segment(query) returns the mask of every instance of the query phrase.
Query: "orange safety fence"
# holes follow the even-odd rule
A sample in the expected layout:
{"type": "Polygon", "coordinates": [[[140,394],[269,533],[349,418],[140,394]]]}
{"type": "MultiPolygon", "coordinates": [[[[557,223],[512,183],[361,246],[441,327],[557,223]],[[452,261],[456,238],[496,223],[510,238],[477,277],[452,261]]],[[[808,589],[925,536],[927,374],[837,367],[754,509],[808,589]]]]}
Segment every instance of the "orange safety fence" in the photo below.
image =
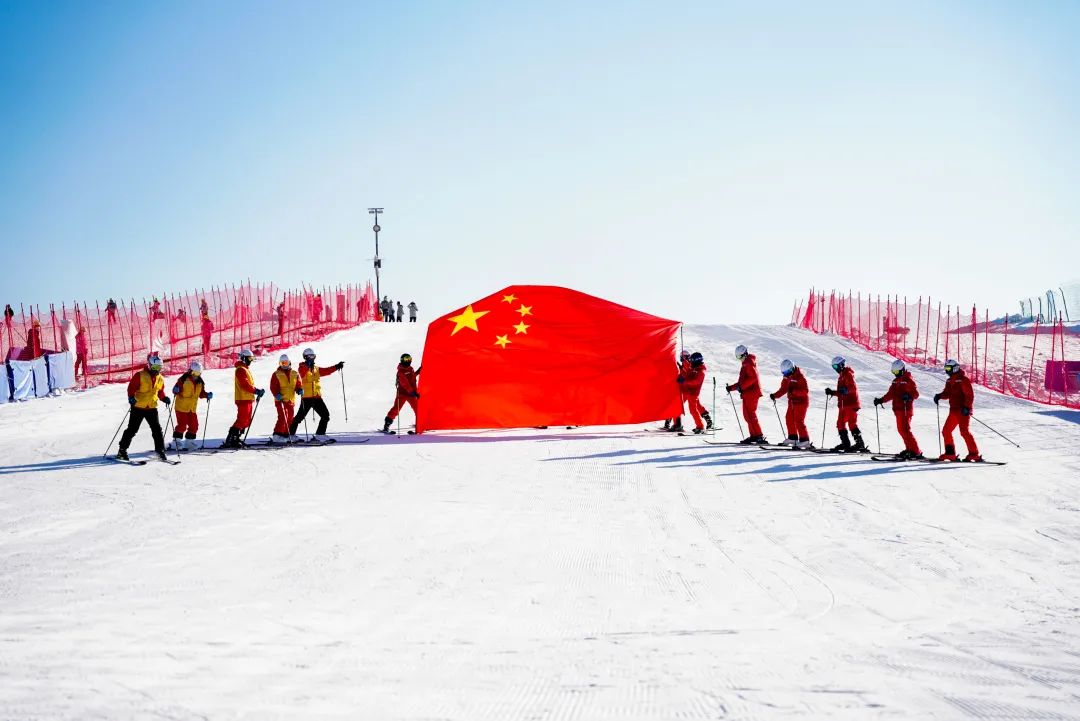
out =
{"type": "Polygon", "coordinates": [[[257,355],[323,338],[331,332],[376,320],[377,304],[372,284],[284,290],[270,284],[247,283],[158,296],[138,301],[131,299],[51,305],[47,308],[6,305],[0,327],[0,356],[5,360],[28,360],[51,351],[72,350],[76,356],[76,381],[85,388],[105,382],[126,382],[133,370],[142,366],[152,351],[160,355],[168,373],[182,373],[193,359],[200,361],[207,370],[231,367],[240,348],[249,348],[257,355]]]}
{"type": "Polygon", "coordinates": [[[1047,319],[1040,314],[991,317],[989,310],[945,305],[928,297],[911,303],[906,297],[831,291],[827,293],[811,290],[807,300],[797,302],[792,310],[791,324],[821,334],[834,334],[848,339],[869,350],[878,351],[914,364],[928,367],[939,366],[948,358],[961,362],[972,382],[1003,393],[1046,404],[1080,408],[1080,322],[1066,322],[1063,312],[1047,319]]]}

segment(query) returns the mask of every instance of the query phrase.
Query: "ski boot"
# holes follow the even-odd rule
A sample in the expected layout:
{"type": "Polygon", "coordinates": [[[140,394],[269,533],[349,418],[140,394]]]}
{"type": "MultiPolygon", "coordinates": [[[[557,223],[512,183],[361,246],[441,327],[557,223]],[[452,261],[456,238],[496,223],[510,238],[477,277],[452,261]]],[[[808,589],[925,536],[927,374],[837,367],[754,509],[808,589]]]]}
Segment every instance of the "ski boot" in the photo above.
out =
{"type": "Polygon", "coordinates": [[[982,462],[983,460],[982,456],[977,452],[970,452],[964,457],[964,462],[982,462]]]}
{"type": "Polygon", "coordinates": [[[700,435],[704,433],[706,429],[699,427],[695,427],[692,432],[696,435],[700,435]]]}
{"type": "Polygon", "coordinates": [[[237,449],[241,448],[240,435],[240,430],[234,427],[230,427],[225,440],[221,443],[221,448],[237,449]]]}
{"type": "Polygon", "coordinates": [[[831,448],[832,452],[848,452],[853,449],[848,436],[848,431],[845,429],[839,431],[841,442],[840,444],[831,448]]]}
{"type": "Polygon", "coordinates": [[[116,454],[115,458],[120,461],[128,461],[130,460],[126,449],[120,448],[116,454]]]}
{"type": "Polygon", "coordinates": [[[384,424],[381,430],[382,433],[386,434],[390,433],[390,427],[393,421],[388,417],[384,417],[384,424]]]}
{"type": "Polygon", "coordinates": [[[154,451],[159,460],[167,462],[167,457],[164,449],[154,451]]]}
{"type": "Polygon", "coordinates": [[[685,431],[684,430],[680,417],[675,423],[674,422],[668,430],[671,432],[681,433],[685,431]]]}
{"type": "Polygon", "coordinates": [[[797,437],[789,436],[778,445],[789,446],[795,447],[798,442],[797,437]]]}
{"type": "Polygon", "coordinates": [[[794,448],[801,450],[809,450],[813,448],[811,441],[808,439],[803,440],[799,440],[794,444],[794,448]]]}
{"type": "Polygon", "coordinates": [[[943,452],[936,460],[944,462],[955,462],[959,460],[955,450],[955,446],[946,444],[943,452]]]}
{"type": "Polygon", "coordinates": [[[868,450],[863,439],[860,429],[854,428],[851,432],[855,442],[852,447],[852,452],[864,452],[868,450]]]}
{"type": "Polygon", "coordinates": [[[670,430],[671,421],[670,419],[664,419],[663,430],[666,430],[664,431],[670,430]]]}
{"type": "Polygon", "coordinates": [[[705,430],[712,430],[714,427],[714,425],[710,415],[707,411],[701,414],[703,419],[705,422],[705,430]]]}

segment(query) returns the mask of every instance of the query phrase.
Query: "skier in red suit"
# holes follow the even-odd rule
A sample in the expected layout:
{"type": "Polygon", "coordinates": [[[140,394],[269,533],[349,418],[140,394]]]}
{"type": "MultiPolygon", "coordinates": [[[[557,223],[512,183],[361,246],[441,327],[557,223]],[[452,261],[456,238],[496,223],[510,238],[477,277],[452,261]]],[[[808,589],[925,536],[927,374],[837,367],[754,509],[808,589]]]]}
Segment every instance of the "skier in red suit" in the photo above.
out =
{"type": "Polygon", "coordinates": [[[741,361],[740,373],[737,382],[726,386],[727,393],[738,390],[741,399],[743,416],[747,423],[748,437],[740,442],[747,445],[766,442],[757,417],[757,409],[759,401],[763,394],[761,390],[756,365],[756,356],[749,353],[746,345],[738,345],[735,350],[735,358],[741,361]]]}
{"type": "MultiPolygon", "coordinates": [[[[699,399],[707,370],[701,353],[695,352],[689,356],[685,365],[681,367],[681,372],[677,379],[679,383],[682,396],[695,423],[693,434],[703,434],[706,428],[703,422],[711,429],[713,425],[711,418],[699,399]]],[[[676,424],[681,428],[681,415],[676,424]]]]}
{"type": "Polygon", "coordinates": [[[417,402],[420,397],[417,387],[416,382],[421,369],[415,369],[411,368],[412,358],[410,354],[406,353],[401,355],[396,375],[396,387],[397,391],[394,404],[384,419],[383,433],[389,433],[391,424],[406,403],[410,406],[415,414],[417,410],[417,402]]]}
{"type": "Polygon", "coordinates": [[[905,450],[896,456],[904,460],[914,460],[924,458],[911,429],[911,421],[913,417],[913,402],[920,396],[915,381],[903,362],[897,358],[892,364],[891,371],[894,375],[894,379],[887,393],[882,397],[873,399],[875,407],[891,400],[898,431],[905,443],[905,450]]]}
{"type": "Polygon", "coordinates": [[[832,367],[839,375],[836,389],[826,388],[825,392],[827,396],[837,396],[838,412],[837,428],[842,443],[832,449],[834,452],[865,451],[866,447],[857,423],[857,418],[860,407],[857,387],[853,370],[846,365],[846,359],[841,356],[837,356],[832,359],[832,367]],[[849,430],[855,441],[853,446],[849,438],[849,430]]]}
{"type": "Polygon", "coordinates": [[[948,378],[942,392],[934,396],[935,405],[942,399],[949,400],[949,413],[942,431],[944,442],[944,452],[938,459],[942,461],[958,461],[954,443],[953,432],[958,426],[969,452],[963,461],[978,462],[982,461],[974,438],[969,429],[973,407],[974,395],[972,384],[965,374],[960,364],[954,360],[947,360],[944,366],[948,378]]]}
{"type": "Polygon", "coordinates": [[[785,359],[781,364],[781,370],[783,378],[780,388],[770,395],[770,399],[775,401],[775,399],[788,395],[788,407],[785,419],[788,437],[781,445],[790,445],[801,450],[807,450],[812,447],[805,422],[805,418],[809,407],[809,391],[807,382],[801,370],[789,360],[785,359]]]}

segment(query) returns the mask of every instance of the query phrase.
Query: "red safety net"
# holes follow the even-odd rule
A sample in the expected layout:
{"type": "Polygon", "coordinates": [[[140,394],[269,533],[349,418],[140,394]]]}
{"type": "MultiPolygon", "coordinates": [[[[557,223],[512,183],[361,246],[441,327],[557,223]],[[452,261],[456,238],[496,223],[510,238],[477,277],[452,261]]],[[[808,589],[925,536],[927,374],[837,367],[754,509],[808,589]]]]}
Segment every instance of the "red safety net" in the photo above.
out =
{"type": "Polygon", "coordinates": [[[921,366],[940,366],[947,358],[961,362],[972,382],[1003,393],[1047,404],[1080,408],[1080,323],[1066,323],[1060,313],[1054,318],[1011,316],[990,317],[988,310],[951,306],[920,297],[915,303],[899,296],[864,295],[859,293],[831,291],[827,293],[811,290],[807,300],[797,302],[792,312],[791,324],[820,334],[829,333],[849,339],[861,346],[921,366]]]}
{"type": "Polygon", "coordinates": [[[372,284],[288,290],[250,282],[236,286],[218,287],[145,299],[100,302],[51,305],[43,312],[40,307],[7,306],[0,331],[0,353],[4,359],[30,359],[44,352],[69,349],[76,352],[77,379],[86,387],[105,382],[127,382],[133,369],[141,367],[151,351],[160,354],[168,373],[182,373],[193,359],[199,361],[208,369],[232,367],[240,348],[249,348],[257,355],[323,338],[331,332],[376,320],[377,304],[372,284]],[[64,321],[70,321],[82,336],[71,349],[63,334],[64,321]],[[81,365],[77,358],[85,345],[85,362],[81,365]]]}

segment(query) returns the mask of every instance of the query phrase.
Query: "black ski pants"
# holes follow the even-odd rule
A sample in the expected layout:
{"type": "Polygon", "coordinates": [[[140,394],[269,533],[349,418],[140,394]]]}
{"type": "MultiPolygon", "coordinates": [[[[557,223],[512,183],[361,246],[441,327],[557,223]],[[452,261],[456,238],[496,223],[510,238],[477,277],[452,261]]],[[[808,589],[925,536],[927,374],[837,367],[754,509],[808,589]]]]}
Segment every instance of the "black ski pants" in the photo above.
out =
{"type": "Polygon", "coordinates": [[[153,439],[155,451],[163,452],[165,447],[162,429],[159,419],[157,408],[143,409],[132,407],[130,413],[128,425],[120,439],[119,448],[124,451],[128,449],[134,437],[137,433],[144,419],[150,428],[153,439]]]}
{"type": "Polygon", "coordinates": [[[316,432],[317,435],[322,435],[326,433],[328,423],[330,416],[329,411],[324,401],[321,397],[308,398],[304,397],[301,401],[299,412],[296,414],[290,427],[290,435],[295,434],[298,427],[304,420],[309,411],[314,411],[319,417],[319,422],[316,432]]]}

